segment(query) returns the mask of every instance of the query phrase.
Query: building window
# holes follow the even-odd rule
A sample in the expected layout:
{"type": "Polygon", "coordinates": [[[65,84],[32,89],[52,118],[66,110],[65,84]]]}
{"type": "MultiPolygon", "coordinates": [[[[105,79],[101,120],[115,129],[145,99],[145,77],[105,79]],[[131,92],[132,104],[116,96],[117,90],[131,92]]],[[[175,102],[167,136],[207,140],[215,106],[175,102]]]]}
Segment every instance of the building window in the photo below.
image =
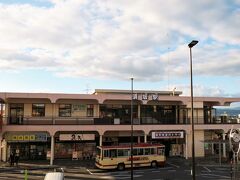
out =
{"type": "MultiPolygon", "coordinates": [[[[10,104],[10,109],[9,118],[10,124],[22,124],[23,122],[24,108],[24,104],[10,104]]],[[[0,114],[1,116],[1,112],[0,114]]]]}
{"type": "Polygon", "coordinates": [[[59,117],[71,117],[71,107],[72,109],[71,104],[60,104],[59,107],[59,117]]]}
{"type": "Polygon", "coordinates": [[[88,106],[87,104],[87,117],[93,117],[94,113],[94,108],[93,104],[89,104],[88,106]]]}
{"type": "Polygon", "coordinates": [[[37,117],[45,116],[45,104],[32,104],[32,116],[37,117]]]}

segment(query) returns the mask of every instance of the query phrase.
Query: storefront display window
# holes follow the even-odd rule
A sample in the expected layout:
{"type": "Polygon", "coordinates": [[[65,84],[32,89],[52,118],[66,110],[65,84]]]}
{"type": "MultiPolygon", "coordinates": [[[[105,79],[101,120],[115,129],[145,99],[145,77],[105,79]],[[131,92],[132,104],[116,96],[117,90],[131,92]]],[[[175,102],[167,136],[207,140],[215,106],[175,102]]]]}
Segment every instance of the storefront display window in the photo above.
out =
{"type": "Polygon", "coordinates": [[[76,142],[59,142],[55,144],[55,158],[62,159],[67,159],[72,158],[72,156],[73,152],[77,152],[78,156],[78,159],[90,159],[94,157],[96,153],[96,143],[94,142],[90,143],[76,142]]]}

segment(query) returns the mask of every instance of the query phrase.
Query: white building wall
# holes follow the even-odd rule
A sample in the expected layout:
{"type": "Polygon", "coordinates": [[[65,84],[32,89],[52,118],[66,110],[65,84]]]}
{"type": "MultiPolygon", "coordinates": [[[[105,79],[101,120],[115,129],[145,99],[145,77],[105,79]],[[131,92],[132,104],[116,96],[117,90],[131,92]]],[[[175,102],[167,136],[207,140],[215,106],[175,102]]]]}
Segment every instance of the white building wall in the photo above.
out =
{"type": "MultiPolygon", "coordinates": [[[[195,137],[194,135],[195,141],[195,157],[204,157],[204,145],[203,140],[204,142],[204,130],[200,130],[196,131],[195,129],[195,137]]],[[[188,140],[188,145],[187,143],[188,149],[187,154],[188,152],[188,157],[192,157],[192,134],[188,134],[187,138],[188,140]]]]}

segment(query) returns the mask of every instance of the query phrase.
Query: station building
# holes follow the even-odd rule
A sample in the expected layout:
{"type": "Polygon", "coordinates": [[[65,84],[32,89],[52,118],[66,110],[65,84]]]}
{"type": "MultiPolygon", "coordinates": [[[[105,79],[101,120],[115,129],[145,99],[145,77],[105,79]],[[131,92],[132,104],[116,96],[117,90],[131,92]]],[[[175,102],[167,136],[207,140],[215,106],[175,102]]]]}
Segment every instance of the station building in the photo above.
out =
{"type": "MultiPolygon", "coordinates": [[[[133,139],[134,143],[160,143],[164,144],[166,148],[165,152],[166,156],[180,156],[187,159],[191,157],[192,134],[191,127],[191,97],[182,96],[180,91],[156,91],[134,90],[133,94],[128,90],[97,89],[93,94],[61,94],[39,93],[0,93],[1,128],[0,141],[0,159],[6,162],[11,152],[17,150],[20,154],[20,159],[25,160],[49,159],[51,165],[57,158],[75,159],[94,158],[97,145],[118,145],[130,143],[131,129],[131,108],[132,106],[133,126],[133,139]]],[[[232,127],[236,128],[240,128],[238,121],[218,117],[216,111],[215,106],[228,106],[234,102],[240,102],[240,98],[208,97],[194,97],[195,148],[195,153],[196,157],[205,157],[212,154],[219,153],[219,149],[215,142],[227,139],[227,134],[232,127]]],[[[229,150],[227,143],[222,143],[220,150],[224,158],[229,150]]]]}

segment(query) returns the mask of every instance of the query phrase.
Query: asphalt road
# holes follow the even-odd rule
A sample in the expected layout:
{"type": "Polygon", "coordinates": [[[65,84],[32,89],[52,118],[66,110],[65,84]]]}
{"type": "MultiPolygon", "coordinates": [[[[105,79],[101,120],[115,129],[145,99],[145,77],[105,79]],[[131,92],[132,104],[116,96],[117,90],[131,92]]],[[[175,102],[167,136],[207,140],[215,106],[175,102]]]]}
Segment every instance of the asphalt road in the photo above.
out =
{"type": "MultiPolygon", "coordinates": [[[[192,178],[191,174],[191,170],[188,162],[183,159],[172,159],[168,161],[165,167],[159,168],[138,168],[133,171],[134,175],[134,179],[141,180],[191,180],[192,178]]],[[[73,166],[69,167],[65,165],[61,165],[64,169],[65,180],[71,180],[82,179],[80,180],[95,179],[122,180],[127,179],[125,180],[131,179],[131,172],[128,168],[124,171],[118,171],[114,170],[110,171],[102,171],[94,169],[90,169],[77,166],[73,166]]],[[[209,164],[205,165],[196,165],[196,180],[209,180],[214,179],[223,180],[227,180],[231,179],[231,170],[229,165],[222,166],[216,165],[209,164]]],[[[23,169],[19,168],[0,168],[0,179],[9,180],[24,180],[24,173],[23,169]]],[[[50,168],[46,169],[42,168],[36,168],[28,171],[28,180],[43,180],[46,173],[54,170],[50,168]]]]}
{"type": "MultiPolygon", "coordinates": [[[[166,168],[148,169],[140,169],[134,170],[134,179],[143,180],[149,179],[154,180],[183,180],[181,179],[187,180],[191,180],[192,178],[190,169],[184,168],[168,167],[164,167],[166,168]]],[[[219,168],[213,167],[209,168],[203,167],[197,167],[196,179],[203,180],[207,180],[214,179],[223,180],[231,179],[230,173],[228,168],[219,168]]],[[[125,171],[123,172],[109,172],[104,175],[107,175],[113,177],[117,180],[126,179],[130,179],[130,171],[125,171]]]]}
{"type": "MultiPolygon", "coordinates": [[[[182,165],[170,163],[165,166],[166,167],[160,168],[142,168],[134,169],[133,173],[134,175],[134,179],[141,180],[190,180],[192,179],[190,166],[183,163],[182,165]]],[[[226,180],[231,179],[231,170],[229,167],[209,166],[196,166],[196,179],[203,180],[212,180],[210,179],[226,180]]],[[[129,179],[131,179],[131,171],[129,170],[128,170],[120,172],[118,171],[113,171],[102,173],[98,173],[99,175],[111,177],[116,180],[129,179]]]]}
{"type": "MultiPolygon", "coordinates": [[[[178,167],[171,165],[166,165],[166,167],[160,168],[142,168],[134,169],[134,179],[143,180],[180,180],[184,179],[185,180],[192,180],[191,173],[189,167],[178,167]]],[[[93,173],[91,171],[84,174],[80,173],[79,174],[80,170],[77,166],[75,169],[71,168],[71,172],[65,172],[65,180],[88,179],[113,179],[117,180],[130,179],[131,175],[130,170],[120,171],[122,172],[116,171],[109,171],[93,173]]],[[[210,179],[226,180],[231,179],[230,169],[227,167],[217,167],[213,166],[209,167],[205,166],[197,166],[196,173],[196,179],[203,180],[212,180],[210,179]]],[[[0,179],[16,180],[17,179],[24,179],[24,174],[22,170],[15,170],[13,171],[6,171],[0,173],[0,179]]],[[[33,170],[28,172],[28,179],[38,180],[39,179],[43,180],[46,173],[52,170],[33,170]]]]}

